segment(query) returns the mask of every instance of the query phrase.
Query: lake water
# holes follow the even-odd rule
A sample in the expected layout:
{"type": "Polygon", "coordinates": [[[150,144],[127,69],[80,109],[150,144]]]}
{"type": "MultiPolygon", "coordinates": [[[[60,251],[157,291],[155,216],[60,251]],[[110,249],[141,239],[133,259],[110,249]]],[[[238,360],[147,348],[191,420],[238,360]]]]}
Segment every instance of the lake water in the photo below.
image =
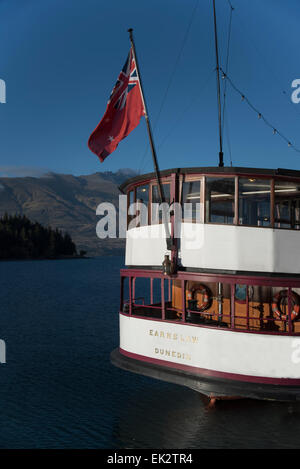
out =
{"type": "Polygon", "coordinates": [[[0,364],[0,448],[170,448],[295,448],[299,447],[300,422],[300,404],[273,403],[246,400],[220,403],[211,411],[200,395],[191,390],[126,372],[113,367],[109,361],[109,354],[118,344],[119,273],[123,260],[119,257],[80,260],[0,262],[1,288],[0,338],[5,340],[7,348],[7,364],[0,364]]]}

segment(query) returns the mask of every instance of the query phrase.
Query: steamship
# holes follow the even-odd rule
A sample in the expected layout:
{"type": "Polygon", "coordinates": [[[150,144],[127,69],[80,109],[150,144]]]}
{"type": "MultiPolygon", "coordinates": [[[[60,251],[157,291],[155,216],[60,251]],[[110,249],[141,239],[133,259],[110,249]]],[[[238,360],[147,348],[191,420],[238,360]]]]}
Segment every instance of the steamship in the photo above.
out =
{"type": "Polygon", "coordinates": [[[281,169],[274,170],[226,167],[184,168],[162,171],[160,175],[166,201],[171,205],[168,223],[172,243],[167,246],[162,214],[155,212],[159,189],[155,173],[136,177],[125,182],[120,189],[127,195],[128,208],[142,202],[147,208],[146,217],[135,217],[129,208],[125,268],[121,270],[120,325],[120,346],[110,354],[112,363],[121,368],[165,381],[186,386],[212,398],[228,398],[233,396],[288,401],[300,400],[300,176],[300,171],[281,169]],[[179,227],[179,235],[173,236],[176,229],[176,209],[172,211],[172,203],[189,204],[179,227]]]}
{"type": "MultiPolygon", "coordinates": [[[[300,171],[284,169],[265,169],[234,167],[224,167],[222,145],[222,115],[215,1],[213,0],[215,31],[217,87],[219,112],[219,134],[220,140],[219,167],[178,168],[159,171],[145,106],[145,112],[154,163],[154,173],[138,176],[127,181],[120,188],[127,195],[128,209],[125,268],[121,270],[121,289],[119,315],[120,325],[120,345],[111,354],[111,363],[125,370],[188,387],[214,399],[223,399],[235,397],[287,401],[300,401],[300,171]],[[158,204],[170,206],[167,218],[165,212],[157,210],[158,204]],[[178,223],[178,207],[188,206],[178,223]]],[[[134,44],[130,35],[135,58],[134,44]]]]}

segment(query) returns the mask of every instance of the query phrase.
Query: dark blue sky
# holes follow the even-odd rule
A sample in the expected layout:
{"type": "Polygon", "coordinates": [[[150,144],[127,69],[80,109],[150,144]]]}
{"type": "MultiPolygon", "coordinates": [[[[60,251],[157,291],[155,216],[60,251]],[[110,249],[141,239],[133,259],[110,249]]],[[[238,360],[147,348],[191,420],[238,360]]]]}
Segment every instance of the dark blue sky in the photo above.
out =
{"type": "MultiPolygon", "coordinates": [[[[41,171],[72,173],[78,175],[127,167],[146,172],[153,171],[144,120],[103,164],[87,148],[88,137],[104,113],[109,95],[129,50],[128,27],[133,27],[142,77],[161,168],[185,166],[207,166],[217,164],[218,146],[216,89],[212,5],[212,0],[111,0],[1,0],[0,5],[0,77],[7,82],[7,104],[0,104],[0,174],[37,174],[41,171]],[[178,57],[193,13],[193,20],[179,62],[178,57]],[[159,111],[168,87],[168,92],[161,112],[159,111]],[[172,77],[176,60],[177,66],[172,77]]],[[[300,9],[299,0],[230,0],[234,7],[229,68],[229,74],[233,81],[265,116],[300,149],[300,106],[291,102],[291,82],[300,76],[299,42],[300,9]]],[[[225,165],[231,164],[227,136],[229,135],[233,164],[239,166],[300,168],[300,153],[295,152],[258,118],[232,89],[228,86],[227,107],[227,130],[224,136],[225,165]]],[[[228,22],[230,10],[228,0],[216,0],[221,54],[221,65],[225,66],[228,22]]]]}

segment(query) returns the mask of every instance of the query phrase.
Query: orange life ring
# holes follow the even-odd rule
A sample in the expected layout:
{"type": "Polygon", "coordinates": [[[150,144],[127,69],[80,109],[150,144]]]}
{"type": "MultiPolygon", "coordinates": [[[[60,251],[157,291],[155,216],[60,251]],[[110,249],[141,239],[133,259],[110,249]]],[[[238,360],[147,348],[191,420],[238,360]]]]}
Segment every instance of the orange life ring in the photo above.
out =
{"type": "MultiPolygon", "coordinates": [[[[276,294],[274,295],[272,305],[272,311],[273,313],[278,319],[285,320],[288,318],[288,315],[282,313],[280,306],[282,299],[287,298],[288,296],[288,290],[281,290],[276,294]]],[[[292,321],[296,320],[299,314],[300,310],[300,299],[298,295],[294,292],[291,292],[291,301],[294,303],[293,310],[291,313],[291,319],[292,321]]]]}
{"type": "Polygon", "coordinates": [[[202,284],[197,284],[190,289],[187,294],[188,300],[195,299],[197,291],[203,295],[203,302],[199,305],[197,305],[199,311],[203,312],[208,309],[210,308],[212,301],[212,296],[210,291],[209,288],[202,284]]]}

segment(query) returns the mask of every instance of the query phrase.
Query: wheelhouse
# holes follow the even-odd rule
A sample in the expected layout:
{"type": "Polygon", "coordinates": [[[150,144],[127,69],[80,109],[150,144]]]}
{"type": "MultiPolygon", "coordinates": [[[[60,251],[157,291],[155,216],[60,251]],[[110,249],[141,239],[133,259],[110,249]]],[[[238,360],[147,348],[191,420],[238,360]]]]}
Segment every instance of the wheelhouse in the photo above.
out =
{"type": "MultiPolygon", "coordinates": [[[[182,169],[173,169],[161,172],[161,176],[166,202],[170,204],[177,202],[182,204],[183,208],[185,203],[192,204],[192,209],[182,218],[185,222],[279,229],[300,230],[300,171],[286,170],[282,169],[274,170],[239,168],[184,168],[182,169]],[[195,210],[199,203],[199,213],[195,210]]],[[[140,202],[146,205],[148,209],[146,218],[142,220],[141,226],[161,223],[161,219],[151,210],[152,204],[159,203],[157,183],[154,173],[130,179],[122,185],[121,190],[128,195],[128,207],[140,202]]],[[[128,213],[128,225],[131,229],[137,227],[130,223],[134,214],[128,213]]]]}

